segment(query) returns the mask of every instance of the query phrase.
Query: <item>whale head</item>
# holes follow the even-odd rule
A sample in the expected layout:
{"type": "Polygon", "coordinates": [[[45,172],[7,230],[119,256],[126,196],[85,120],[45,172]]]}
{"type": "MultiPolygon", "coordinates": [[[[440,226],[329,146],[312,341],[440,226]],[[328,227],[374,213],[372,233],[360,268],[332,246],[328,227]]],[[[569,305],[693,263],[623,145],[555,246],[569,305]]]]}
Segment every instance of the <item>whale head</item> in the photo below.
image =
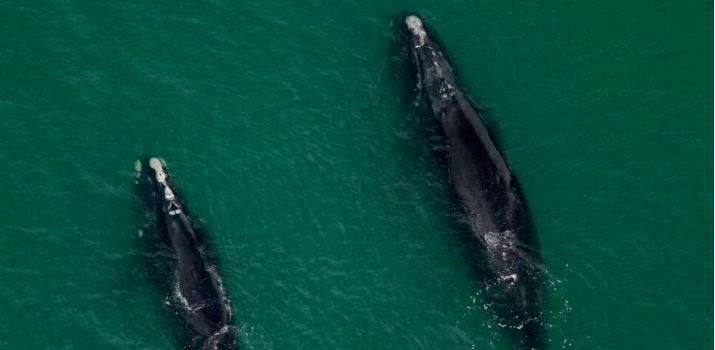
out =
{"type": "Polygon", "coordinates": [[[415,45],[424,45],[427,34],[423,26],[422,22],[420,18],[414,15],[410,15],[405,18],[405,24],[408,30],[411,34],[415,45]]]}
{"type": "Polygon", "coordinates": [[[173,188],[174,187],[168,172],[166,168],[164,160],[156,157],[153,157],[148,160],[148,167],[142,166],[140,161],[136,168],[140,173],[146,168],[146,172],[145,174],[152,186],[156,202],[162,209],[165,213],[171,216],[178,214],[182,212],[181,205],[173,188]]]}
{"type": "Polygon", "coordinates": [[[441,48],[427,30],[421,18],[414,15],[410,15],[405,18],[404,22],[407,35],[411,62],[416,72],[418,84],[424,94],[428,99],[435,114],[446,105],[449,104],[459,91],[453,71],[449,63],[444,56],[441,48]]]}

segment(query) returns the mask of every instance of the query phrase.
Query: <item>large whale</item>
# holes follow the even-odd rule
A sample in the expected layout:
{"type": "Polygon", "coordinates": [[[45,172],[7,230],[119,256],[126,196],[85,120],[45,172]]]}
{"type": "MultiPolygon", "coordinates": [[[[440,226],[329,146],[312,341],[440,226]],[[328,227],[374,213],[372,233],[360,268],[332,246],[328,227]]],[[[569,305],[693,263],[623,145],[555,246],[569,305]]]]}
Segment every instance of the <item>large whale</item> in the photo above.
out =
{"type": "Polygon", "coordinates": [[[495,311],[499,324],[506,328],[523,348],[541,348],[543,344],[543,330],[539,303],[541,284],[539,280],[541,261],[538,245],[521,191],[504,158],[493,141],[478,112],[460,88],[452,68],[446,59],[440,47],[427,31],[419,17],[407,16],[405,22],[411,60],[417,73],[418,85],[430,112],[440,123],[449,145],[449,172],[454,190],[465,210],[470,229],[477,237],[483,259],[480,268],[485,274],[487,300],[495,311]]]}
{"type": "Polygon", "coordinates": [[[174,298],[188,328],[192,331],[194,341],[188,347],[199,345],[201,349],[230,349],[234,347],[234,331],[230,325],[231,309],[216,268],[212,263],[202,239],[183,202],[178,195],[162,160],[152,157],[148,162],[148,169],[138,162],[137,171],[147,170],[144,174],[149,183],[146,189],[152,192],[145,196],[151,198],[150,202],[156,215],[155,220],[160,237],[169,252],[169,266],[173,276],[172,286],[174,298]]]}

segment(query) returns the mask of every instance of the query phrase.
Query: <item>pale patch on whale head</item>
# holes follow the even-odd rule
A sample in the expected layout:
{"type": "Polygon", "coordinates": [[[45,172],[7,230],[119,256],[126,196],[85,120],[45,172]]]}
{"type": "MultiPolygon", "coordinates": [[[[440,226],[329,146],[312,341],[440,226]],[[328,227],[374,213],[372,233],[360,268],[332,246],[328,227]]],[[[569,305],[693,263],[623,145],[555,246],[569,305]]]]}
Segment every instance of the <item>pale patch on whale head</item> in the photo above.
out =
{"type": "Polygon", "coordinates": [[[418,45],[420,46],[424,45],[427,33],[424,29],[422,22],[419,17],[412,15],[406,17],[405,22],[406,26],[411,32],[414,35],[418,38],[418,45]]]}
{"type": "Polygon", "coordinates": [[[166,185],[166,175],[162,162],[157,158],[150,158],[149,163],[150,167],[155,171],[156,175],[156,180],[160,183],[166,185]]]}
{"type": "Polygon", "coordinates": [[[150,158],[149,163],[150,167],[155,171],[156,175],[156,181],[164,186],[164,195],[165,199],[171,201],[175,199],[173,192],[169,187],[166,181],[167,176],[165,170],[164,172],[164,167],[163,163],[160,159],[156,158],[150,158]]]}
{"type": "Polygon", "coordinates": [[[169,201],[173,201],[175,198],[175,196],[169,187],[167,187],[169,186],[165,187],[164,192],[165,199],[169,201]]]}

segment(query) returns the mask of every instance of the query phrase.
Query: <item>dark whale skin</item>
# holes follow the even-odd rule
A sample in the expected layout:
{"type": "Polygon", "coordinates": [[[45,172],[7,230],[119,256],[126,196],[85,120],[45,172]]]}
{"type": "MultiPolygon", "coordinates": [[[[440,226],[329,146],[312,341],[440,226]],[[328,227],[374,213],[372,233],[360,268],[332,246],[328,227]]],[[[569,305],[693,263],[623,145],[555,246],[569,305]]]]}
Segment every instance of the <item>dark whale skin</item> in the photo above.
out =
{"type": "Polygon", "coordinates": [[[470,231],[476,236],[482,259],[479,269],[483,272],[488,304],[494,309],[498,322],[522,348],[531,349],[543,348],[543,322],[540,307],[542,290],[540,276],[542,269],[538,243],[522,193],[504,158],[492,139],[479,112],[460,89],[454,72],[438,44],[425,29],[420,19],[415,16],[406,16],[405,21],[410,60],[417,75],[418,86],[429,111],[439,122],[448,142],[449,172],[454,191],[465,212],[470,231]]]}
{"type": "MultiPolygon", "coordinates": [[[[200,349],[236,349],[233,329],[230,325],[231,315],[230,303],[225,295],[220,277],[207,252],[201,236],[190,216],[182,200],[175,191],[171,178],[162,161],[157,158],[152,158],[141,163],[140,169],[146,169],[143,180],[148,180],[150,184],[146,188],[153,192],[149,195],[153,204],[158,231],[171,254],[169,263],[174,279],[173,293],[178,302],[177,306],[185,321],[187,326],[194,334],[194,340],[199,339],[200,349]]],[[[192,347],[198,344],[191,344],[186,347],[192,347]]]]}

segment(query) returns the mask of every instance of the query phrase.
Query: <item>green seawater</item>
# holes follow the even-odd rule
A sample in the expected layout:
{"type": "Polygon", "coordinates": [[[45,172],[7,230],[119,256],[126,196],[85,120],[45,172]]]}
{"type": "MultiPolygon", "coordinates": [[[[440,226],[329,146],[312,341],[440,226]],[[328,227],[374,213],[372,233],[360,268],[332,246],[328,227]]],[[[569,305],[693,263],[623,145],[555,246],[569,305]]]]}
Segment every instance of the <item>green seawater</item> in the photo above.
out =
{"type": "Polygon", "coordinates": [[[161,293],[150,283],[155,272],[141,254],[133,175],[134,160],[144,156],[163,156],[191,211],[204,222],[232,303],[242,349],[513,349],[485,306],[465,237],[455,229],[449,182],[430,130],[437,127],[415,104],[396,34],[403,15],[418,12],[438,37],[470,96],[487,108],[489,121],[528,200],[537,229],[547,270],[547,333],[550,349],[713,349],[713,176],[712,1],[426,1],[84,1],[76,0],[0,2],[0,349],[177,349],[177,327],[161,293]]]}

